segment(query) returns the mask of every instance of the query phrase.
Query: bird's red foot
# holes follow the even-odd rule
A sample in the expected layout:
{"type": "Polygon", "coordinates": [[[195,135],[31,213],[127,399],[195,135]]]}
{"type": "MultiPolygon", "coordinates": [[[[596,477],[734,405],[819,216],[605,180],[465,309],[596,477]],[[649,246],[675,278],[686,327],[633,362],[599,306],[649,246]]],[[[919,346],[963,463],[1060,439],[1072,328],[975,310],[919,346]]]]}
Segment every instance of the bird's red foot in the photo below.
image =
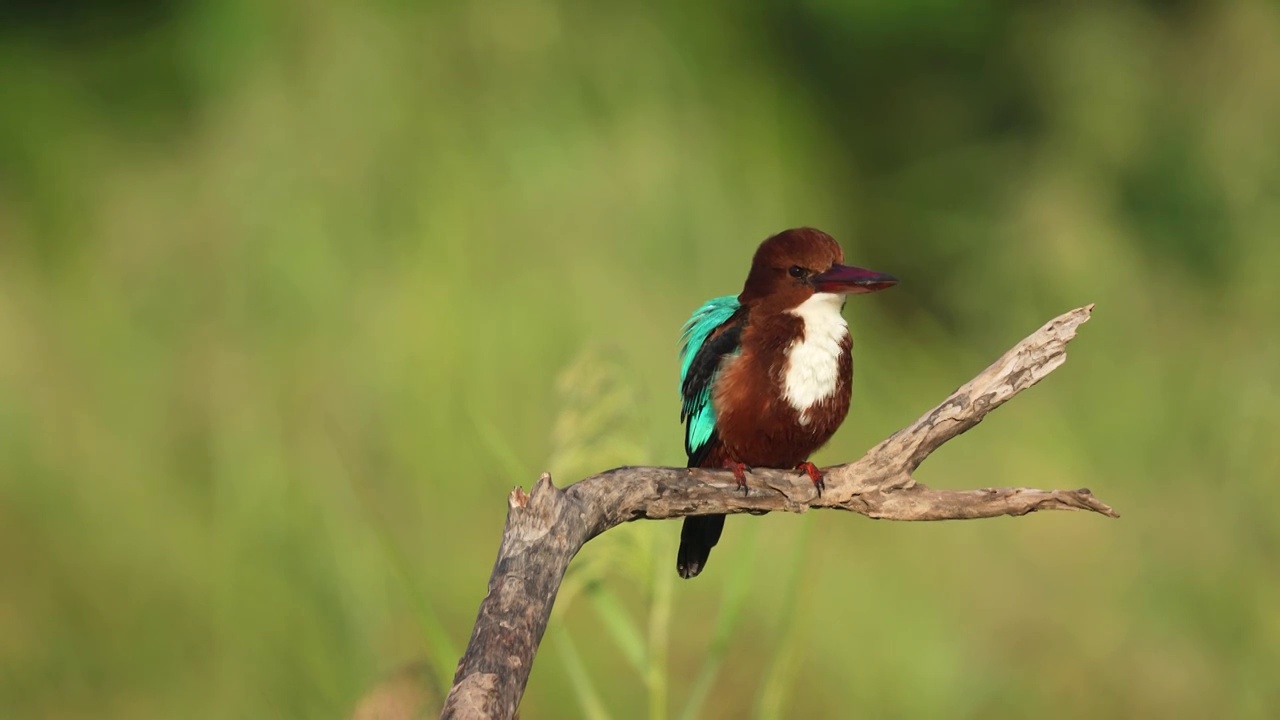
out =
{"type": "Polygon", "coordinates": [[[731,470],[738,487],[742,492],[744,496],[748,495],[749,491],[747,486],[745,473],[752,468],[742,463],[730,460],[724,461],[724,467],[731,470]]]}
{"type": "Polygon", "coordinates": [[[811,480],[818,492],[820,498],[822,493],[825,488],[824,475],[818,467],[810,462],[806,461],[796,466],[796,469],[804,472],[811,480]]]}

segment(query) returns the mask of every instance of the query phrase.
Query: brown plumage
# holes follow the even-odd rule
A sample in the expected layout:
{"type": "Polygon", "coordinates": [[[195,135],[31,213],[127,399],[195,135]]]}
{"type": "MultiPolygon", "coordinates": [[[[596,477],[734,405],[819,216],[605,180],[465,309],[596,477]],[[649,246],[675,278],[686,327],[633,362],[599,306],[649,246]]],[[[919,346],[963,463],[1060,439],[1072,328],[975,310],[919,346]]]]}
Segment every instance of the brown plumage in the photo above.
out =
{"type": "Polygon", "coordinates": [[[713,394],[713,403],[717,411],[717,434],[728,458],[751,467],[793,468],[804,462],[828,441],[846,417],[850,405],[852,381],[851,340],[847,333],[841,341],[835,392],[805,410],[807,422],[801,423],[801,413],[783,398],[781,393],[787,368],[786,349],[804,338],[804,324],[798,317],[776,314],[755,322],[749,320],[743,335],[741,356],[724,363],[713,394]]]}
{"type": "MultiPolygon", "coordinates": [[[[840,313],[844,295],[878,290],[896,283],[893,277],[842,265],[843,251],[829,235],[809,227],[777,233],[759,246],[739,299],[740,308],[710,335],[695,360],[718,371],[693,378],[709,384],[715,431],[705,445],[690,449],[690,467],[729,467],[741,474],[743,467],[796,468],[828,441],[846,417],[850,403],[852,383],[851,339],[840,313]],[[736,347],[720,340],[737,337],[736,347]]],[[[724,516],[699,516],[685,519],[677,565],[681,577],[693,577],[701,571],[723,528],[724,516]]],[[[686,396],[700,387],[686,380],[686,396]]]]}

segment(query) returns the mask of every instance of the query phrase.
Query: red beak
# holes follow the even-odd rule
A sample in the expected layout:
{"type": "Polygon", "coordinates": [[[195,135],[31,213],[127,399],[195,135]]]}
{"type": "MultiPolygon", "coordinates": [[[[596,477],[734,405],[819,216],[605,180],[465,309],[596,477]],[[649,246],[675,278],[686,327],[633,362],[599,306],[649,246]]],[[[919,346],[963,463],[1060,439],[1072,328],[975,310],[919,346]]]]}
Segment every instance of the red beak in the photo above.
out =
{"type": "Polygon", "coordinates": [[[834,264],[830,269],[811,278],[811,283],[818,292],[853,294],[869,293],[885,289],[898,283],[898,279],[891,275],[856,267],[834,264]]]}

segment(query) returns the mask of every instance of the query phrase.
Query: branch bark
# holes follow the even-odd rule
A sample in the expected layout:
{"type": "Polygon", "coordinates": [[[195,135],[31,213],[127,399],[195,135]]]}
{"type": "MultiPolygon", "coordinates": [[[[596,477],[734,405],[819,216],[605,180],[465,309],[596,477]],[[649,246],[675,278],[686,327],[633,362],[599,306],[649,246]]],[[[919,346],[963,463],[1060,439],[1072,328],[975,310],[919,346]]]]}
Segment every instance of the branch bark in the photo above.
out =
{"type": "Polygon", "coordinates": [[[1042,490],[1026,488],[990,488],[964,491],[936,490],[915,482],[911,474],[935,449],[978,424],[986,415],[1066,362],[1066,347],[1094,309],[1091,304],[1066,313],[1048,322],[915,422],[880,443],[859,460],[826,469],[825,490],[820,497],[806,475],[792,471],[757,470],[748,474],[748,495],[741,493],[728,471],[656,467],[622,467],[592,476],[560,490],[545,472],[528,494],[516,487],[509,497],[509,509],[498,557],[468,645],[443,708],[442,718],[512,718],[515,714],[556,595],[570,560],[587,541],[612,528],[631,520],[676,518],[692,515],[807,511],[812,508],[842,509],[877,519],[915,521],[1017,516],[1041,510],[1084,510],[1115,518],[1119,514],[1085,490],[1042,490]]]}

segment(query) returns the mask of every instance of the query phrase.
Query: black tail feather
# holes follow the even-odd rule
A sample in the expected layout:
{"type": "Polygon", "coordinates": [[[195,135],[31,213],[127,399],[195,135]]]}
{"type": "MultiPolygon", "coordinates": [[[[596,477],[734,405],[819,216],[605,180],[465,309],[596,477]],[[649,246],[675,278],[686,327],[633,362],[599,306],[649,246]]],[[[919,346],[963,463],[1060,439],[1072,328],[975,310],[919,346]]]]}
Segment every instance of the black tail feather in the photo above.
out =
{"type": "Polygon", "coordinates": [[[677,572],[683,578],[688,579],[697,576],[705,567],[712,549],[720,539],[725,519],[724,515],[688,516],[683,523],[677,561],[677,572]]]}

